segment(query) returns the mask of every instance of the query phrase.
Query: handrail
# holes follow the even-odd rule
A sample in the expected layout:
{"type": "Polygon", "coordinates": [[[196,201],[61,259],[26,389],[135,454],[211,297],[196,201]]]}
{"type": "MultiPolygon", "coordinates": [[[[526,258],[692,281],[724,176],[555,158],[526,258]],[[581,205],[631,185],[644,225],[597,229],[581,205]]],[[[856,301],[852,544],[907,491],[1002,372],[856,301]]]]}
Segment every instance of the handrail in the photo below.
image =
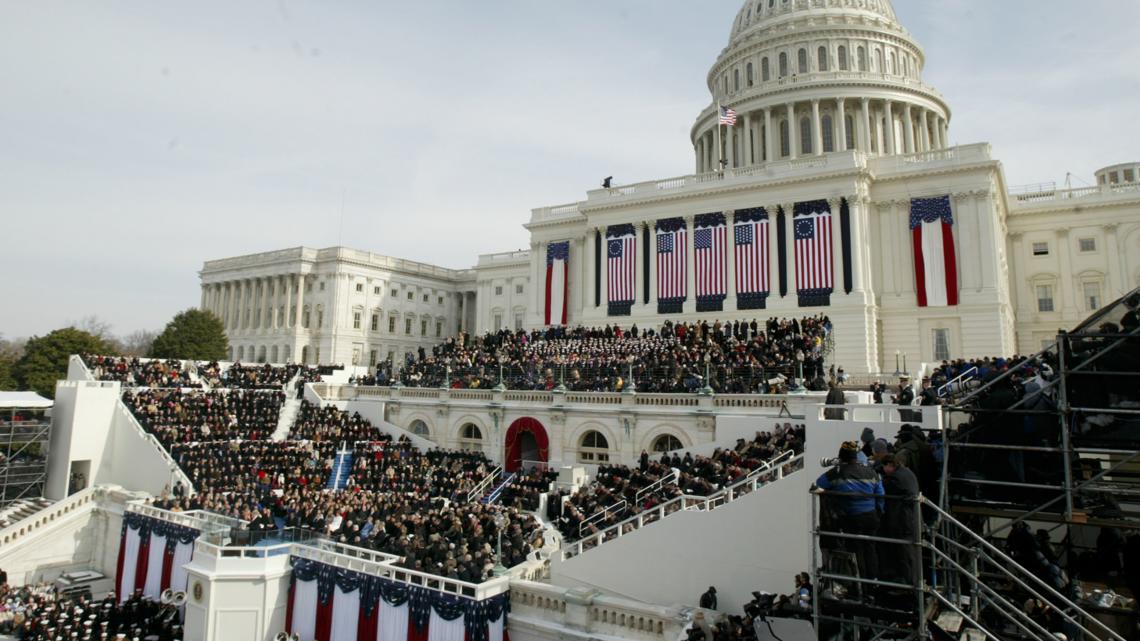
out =
{"type": "Polygon", "coordinates": [[[475,501],[485,493],[487,488],[499,478],[503,471],[502,466],[497,466],[486,476],[468,492],[467,499],[468,503],[475,501]]]}
{"type": "Polygon", "coordinates": [[[0,550],[6,552],[10,551],[10,547],[32,535],[43,525],[57,523],[61,519],[53,517],[43,521],[41,517],[48,512],[61,516],[72,511],[76,508],[96,500],[105,489],[101,486],[91,486],[54,503],[48,505],[0,530],[0,550]],[[28,521],[33,521],[30,526],[28,521]]]}
{"type": "Polygon", "coordinates": [[[501,495],[505,488],[514,480],[518,473],[513,473],[504,478],[487,496],[486,503],[490,505],[495,503],[501,495]]]}
{"type": "Polygon", "coordinates": [[[969,375],[976,374],[978,370],[977,366],[972,366],[954,378],[954,379],[939,387],[936,392],[939,397],[945,396],[944,391],[948,391],[952,390],[955,383],[961,382],[969,375]]]}
{"type": "Polygon", "coordinates": [[[969,401],[979,396],[984,392],[1007,378],[1011,377],[1014,373],[1031,364],[1037,362],[1053,349],[1057,348],[1057,344],[1055,341],[1053,344],[1030,357],[1025,359],[996,378],[986,383],[964,398],[958,401],[957,406],[961,407],[969,401]]]}
{"type": "Polygon", "coordinates": [[[582,545],[590,540],[596,540],[600,543],[610,539],[611,535],[620,536],[623,529],[628,525],[636,523],[634,530],[649,524],[644,521],[647,514],[658,513],[658,518],[650,522],[655,522],[674,512],[687,509],[687,502],[696,502],[706,512],[730,502],[726,497],[735,497],[735,491],[746,485],[754,485],[753,489],[783,479],[782,466],[800,464],[800,468],[791,470],[793,473],[801,470],[805,454],[800,454],[774,467],[778,478],[761,484],[758,478],[766,471],[771,473],[773,466],[761,468],[745,477],[709,496],[697,496],[684,494],[653,507],[652,512],[643,512],[632,516],[591,535],[590,539],[582,538],[570,543],[570,549],[565,548],[561,549],[563,561],[586,551],[582,545]],[[678,505],[680,509],[668,509],[678,505]],[[572,554],[571,549],[577,549],[572,554]]]}
{"type": "Polygon", "coordinates": [[[627,501],[622,499],[596,512],[581,523],[579,527],[579,536],[581,536],[585,527],[598,520],[604,519],[606,516],[610,514],[611,508],[615,514],[616,513],[627,505],[627,501]]]}
{"type": "MultiPolygon", "coordinates": [[[[1056,590],[1047,583],[1023,567],[991,543],[925,497],[920,496],[920,502],[930,508],[944,522],[952,525],[970,537],[981,550],[984,557],[992,556],[991,562],[1011,579],[1020,584],[1032,593],[1037,594],[1025,582],[1033,583],[1038,590],[1048,595],[1050,600],[1074,611],[1093,622],[1112,638],[1121,641],[1127,641],[1106,625],[1087,613],[1077,604],[1056,590]],[[1025,579],[1015,576],[1011,568],[1017,570],[1025,579]]],[[[1055,608],[1061,615],[1091,635],[1093,633],[1073,619],[1060,608],[1055,608]]]]}
{"type": "Polygon", "coordinates": [[[677,478],[676,471],[670,468],[670,471],[659,480],[640,490],[635,494],[634,503],[640,506],[642,497],[655,491],[669,482],[676,482],[677,478]]]}
{"type": "Polygon", "coordinates": [[[153,433],[146,430],[136,416],[129,410],[121,396],[116,401],[117,408],[135,427],[145,440],[149,441],[157,450],[166,462],[176,480],[181,481],[186,489],[186,496],[192,496],[195,492],[193,484],[188,476],[166,448],[153,433]]]}

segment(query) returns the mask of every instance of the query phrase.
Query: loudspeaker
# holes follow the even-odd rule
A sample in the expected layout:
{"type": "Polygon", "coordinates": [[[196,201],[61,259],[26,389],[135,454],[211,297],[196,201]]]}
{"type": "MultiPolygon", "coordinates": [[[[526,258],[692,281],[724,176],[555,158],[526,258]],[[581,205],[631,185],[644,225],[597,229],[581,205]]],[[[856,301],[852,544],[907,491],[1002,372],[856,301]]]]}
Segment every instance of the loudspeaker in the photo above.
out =
{"type": "Polygon", "coordinates": [[[756,619],[753,621],[758,641],[817,641],[817,635],[809,620],[767,617],[764,619],[756,619]]]}

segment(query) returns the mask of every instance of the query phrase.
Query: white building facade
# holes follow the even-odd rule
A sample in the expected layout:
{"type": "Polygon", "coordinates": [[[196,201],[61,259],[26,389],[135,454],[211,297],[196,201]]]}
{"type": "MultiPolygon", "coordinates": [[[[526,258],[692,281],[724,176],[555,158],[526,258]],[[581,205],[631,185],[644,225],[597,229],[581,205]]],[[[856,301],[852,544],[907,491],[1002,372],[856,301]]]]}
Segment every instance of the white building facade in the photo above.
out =
{"type": "Polygon", "coordinates": [[[210,262],[203,271],[203,305],[224,317],[236,357],[257,360],[302,360],[364,364],[438,342],[461,328],[477,331],[558,324],[561,318],[547,318],[550,300],[571,325],[658,325],[667,320],[722,320],[827,314],[838,329],[832,360],[852,372],[891,371],[899,354],[914,363],[1035,351],[1043,340],[1140,283],[1140,165],[1117,165],[1097,172],[1097,187],[1062,191],[1047,186],[1011,194],[1000,163],[985,143],[950,147],[951,110],[945,99],[922,79],[925,52],[899,23],[889,0],[748,0],[732,25],[730,39],[706,78],[713,101],[698,116],[691,132],[696,174],[591,190],[581,202],[534,209],[526,226],[532,237],[529,251],[483,255],[472,270],[455,271],[343,249],[297,250],[210,262]],[[299,274],[309,288],[337,275],[337,286],[300,301],[299,274]],[[300,251],[284,274],[269,257],[300,251]],[[922,231],[940,218],[945,226],[941,238],[922,231]],[[556,255],[560,272],[551,291],[547,276],[556,255]],[[295,324],[306,305],[310,308],[309,327],[295,324]],[[266,315],[265,290],[279,313],[266,315]],[[374,313],[381,317],[378,335],[369,331],[374,313]],[[292,315],[281,312],[281,290],[292,315]]]}

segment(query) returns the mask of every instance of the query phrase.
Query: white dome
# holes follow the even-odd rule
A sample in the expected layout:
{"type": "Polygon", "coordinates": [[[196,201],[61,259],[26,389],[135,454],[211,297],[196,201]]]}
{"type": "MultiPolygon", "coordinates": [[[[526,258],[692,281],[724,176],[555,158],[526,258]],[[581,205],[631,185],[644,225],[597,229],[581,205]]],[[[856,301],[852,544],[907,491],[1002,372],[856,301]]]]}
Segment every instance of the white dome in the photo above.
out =
{"type": "Polygon", "coordinates": [[[738,37],[751,31],[765,29],[785,20],[798,18],[806,13],[824,17],[829,14],[857,15],[861,13],[870,18],[881,18],[897,25],[897,17],[890,0],[747,0],[739,12],[733,26],[730,38],[730,43],[738,37]]]}

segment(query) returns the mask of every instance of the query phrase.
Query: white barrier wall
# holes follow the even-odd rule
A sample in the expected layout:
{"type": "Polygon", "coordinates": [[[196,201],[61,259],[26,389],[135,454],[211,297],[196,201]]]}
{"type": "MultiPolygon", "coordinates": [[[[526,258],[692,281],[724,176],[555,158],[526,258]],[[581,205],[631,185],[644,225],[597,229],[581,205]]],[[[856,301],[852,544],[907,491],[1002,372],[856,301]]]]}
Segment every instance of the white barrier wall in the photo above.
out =
{"type": "Polygon", "coordinates": [[[45,496],[57,501],[67,495],[71,463],[77,461],[90,461],[89,484],[114,483],[109,477],[115,457],[111,429],[120,393],[120,384],[112,382],[99,382],[80,380],[70,380],[57,383],[52,422],[52,429],[45,496]]]}

